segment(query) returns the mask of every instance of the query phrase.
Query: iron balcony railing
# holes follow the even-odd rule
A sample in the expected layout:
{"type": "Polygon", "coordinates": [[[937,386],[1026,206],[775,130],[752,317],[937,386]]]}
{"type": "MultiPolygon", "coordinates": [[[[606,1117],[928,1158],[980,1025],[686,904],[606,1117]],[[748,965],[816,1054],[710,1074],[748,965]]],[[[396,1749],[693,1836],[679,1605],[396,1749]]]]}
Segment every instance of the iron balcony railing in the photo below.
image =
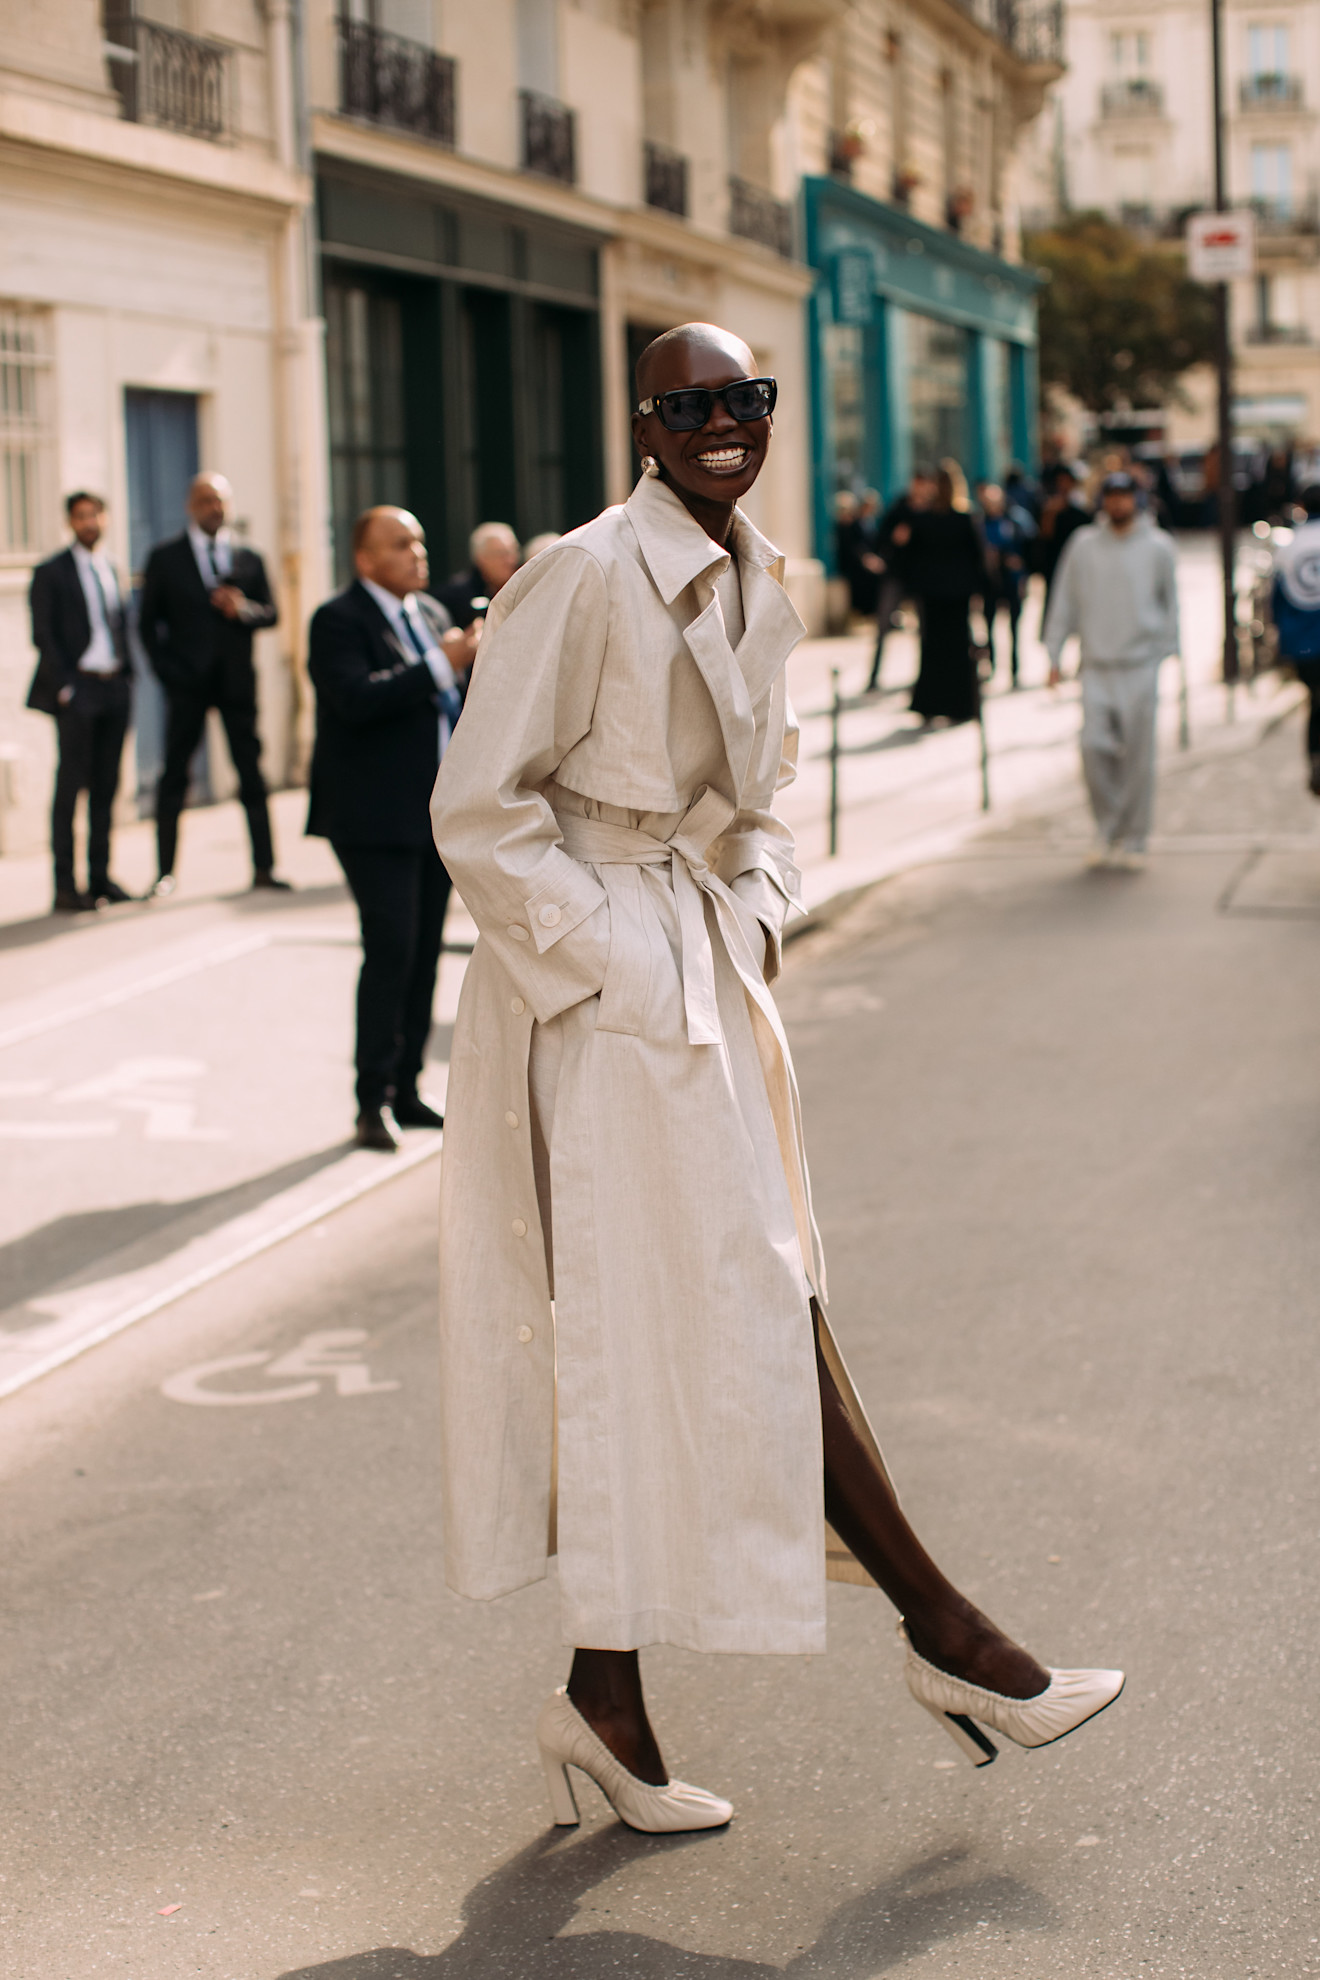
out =
{"type": "Polygon", "coordinates": [[[1164,91],[1159,82],[1143,77],[1131,77],[1103,84],[1101,94],[1101,115],[1106,118],[1161,116],[1164,111],[1164,91]]]}
{"type": "Polygon", "coordinates": [[[536,91],[524,89],[520,93],[522,120],[522,164],[524,170],[571,184],[576,181],[576,135],[574,111],[559,101],[536,91]]]}
{"type": "Polygon", "coordinates": [[[683,218],[688,214],[688,159],[663,145],[647,140],[644,145],[645,204],[683,218]]]}
{"type": "Polygon", "coordinates": [[[1242,111],[1278,109],[1300,109],[1303,101],[1302,81],[1299,76],[1276,72],[1260,72],[1244,78],[1239,83],[1239,104],[1242,111]]]}
{"type": "Polygon", "coordinates": [[[360,21],[342,18],[339,23],[340,53],[340,105],[344,113],[453,147],[455,140],[455,62],[426,45],[360,21]]]}
{"type": "Polygon", "coordinates": [[[793,256],[793,232],[791,207],[763,190],[737,177],[729,177],[729,233],[757,243],[787,258],[793,256]]]}
{"type": "Polygon", "coordinates": [[[124,119],[218,142],[224,140],[230,130],[229,48],[185,32],[122,13],[106,19],[104,48],[124,119]]]}
{"type": "Polygon", "coordinates": [[[964,11],[981,26],[993,34],[1024,63],[1062,66],[1064,59],[1063,0],[957,0],[964,11]]]}

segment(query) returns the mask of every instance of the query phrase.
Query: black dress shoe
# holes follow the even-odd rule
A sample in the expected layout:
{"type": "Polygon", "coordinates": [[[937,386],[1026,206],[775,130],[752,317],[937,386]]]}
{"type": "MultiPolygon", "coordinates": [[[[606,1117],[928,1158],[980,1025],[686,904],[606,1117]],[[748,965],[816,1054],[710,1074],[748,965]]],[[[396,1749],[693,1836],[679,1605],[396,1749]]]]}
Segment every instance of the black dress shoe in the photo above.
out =
{"type": "Polygon", "coordinates": [[[278,877],[269,868],[255,871],[251,890],[292,891],[292,883],[278,877]]]}
{"type": "Polygon", "coordinates": [[[364,1108],[357,1117],[355,1137],[356,1146],[384,1152],[396,1152],[400,1145],[400,1140],[395,1130],[390,1109],[383,1108],[364,1108]]]}
{"type": "Polygon", "coordinates": [[[71,913],[88,912],[95,912],[98,904],[92,894],[81,892],[75,889],[61,888],[56,890],[53,905],[53,912],[71,913]]]}
{"type": "Polygon", "coordinates": [[[395,1121],[400,1127],[413,1128],[443,1129],[445,1117],[424,1096],[414,1093],[410,1096],[396,1099],[391,1110],[395,1121]]]}
{"type": "Polygon", "coordinates": [[[97,903],[119,904],[131,901],[133,896],[112,878],[107,877],[93,884],[91,891],[97,903]]]}

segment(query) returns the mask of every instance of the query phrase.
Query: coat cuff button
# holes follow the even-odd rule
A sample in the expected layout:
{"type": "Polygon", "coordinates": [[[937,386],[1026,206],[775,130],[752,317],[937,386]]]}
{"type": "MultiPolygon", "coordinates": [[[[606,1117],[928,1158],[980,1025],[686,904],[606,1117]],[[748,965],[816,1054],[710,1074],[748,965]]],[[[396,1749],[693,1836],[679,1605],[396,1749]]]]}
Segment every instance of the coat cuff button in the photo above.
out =
{"type": "Polygon", "coordinates": [[[524,942],[530,939],[529,932],[524,926],[513,924],[508,926],[507,933],[513,939],[520,942],[524,942]]]}
{"type": "Polygon", "coordinates": [[[538,917],[540,924],[546,928],[553,928],[560,923],[562,916],[560,908],[550,903],[540,908],[538,917]]]}
{"type": "Polygon", "coordinates": [[[526,1008],[524,1000],[520,997],[515,997],[511,1000],[510,1007],[511,1011],[514,1015],[519,1016],[523,1014],[526,1008]]]}

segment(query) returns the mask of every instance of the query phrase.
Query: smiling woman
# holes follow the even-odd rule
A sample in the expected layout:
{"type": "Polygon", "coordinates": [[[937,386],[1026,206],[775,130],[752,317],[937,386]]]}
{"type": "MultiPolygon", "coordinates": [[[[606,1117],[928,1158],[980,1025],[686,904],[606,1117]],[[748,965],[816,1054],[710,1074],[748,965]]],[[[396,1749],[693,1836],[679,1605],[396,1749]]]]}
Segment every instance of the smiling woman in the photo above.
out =
{"type": "Polygon", "coordinates": [[[440,1266],[446,1573],[457,1592],[489,1600],[542,1577],[557,1551],[563,1636],[576,1649],[569,1684],[545,1705],[537,1732],[556,1823],[577,1820],[567,1766],[592,1775],[626,1823],[650,1831],[719,1827],[733,1815],[728,1801],[670,1778],[645,1711],[636,1651],[652,1643],[737,1652],[815,1652],[824,1648],[827,1539],[831,1573],[881,1586],[907,1616],[909,1687],[979,1765],[995,1753],[977,1718],[1030,1745],[1069,1731],[1118,1695],[1119,1673],[1047,1673],[956,1592],[910,1532],[831,1336],[791,1056],[768,984],[779,968],[782,925],[800,895],[791,837],[774,808],[797,756],[784,664],[804,630],[779,582],[783,562],[737,506],[765,462],[776,392],[737,337],[695,323],[658,337],[640,356],[633,430],[645,471],[630,499],[550,547],[506,585],[492,607],[465,710],[434,790],[436,843],[480,930],[454,1028],[442,1185],[440,1266]]]}

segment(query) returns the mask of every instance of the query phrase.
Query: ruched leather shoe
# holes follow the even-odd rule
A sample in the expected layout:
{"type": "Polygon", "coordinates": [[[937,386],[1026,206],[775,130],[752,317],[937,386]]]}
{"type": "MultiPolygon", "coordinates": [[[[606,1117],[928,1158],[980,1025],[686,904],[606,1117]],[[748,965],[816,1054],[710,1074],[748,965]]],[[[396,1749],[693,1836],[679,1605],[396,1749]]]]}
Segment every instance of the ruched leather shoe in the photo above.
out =
{"type": "Polygon", "coordinates": [[[131,901],[134,897],[116,881],[107,876],[93,885],[91,891],[97,903],[119,904],[131,901]]]}
{"type": "Polygon", "coordinates": [[[98,904],[95,898],[89,893],[84,893],[74,889],[61,888],[56,891],[53,904],[53,912],[68,913],[95,912],[98,904]]]}

